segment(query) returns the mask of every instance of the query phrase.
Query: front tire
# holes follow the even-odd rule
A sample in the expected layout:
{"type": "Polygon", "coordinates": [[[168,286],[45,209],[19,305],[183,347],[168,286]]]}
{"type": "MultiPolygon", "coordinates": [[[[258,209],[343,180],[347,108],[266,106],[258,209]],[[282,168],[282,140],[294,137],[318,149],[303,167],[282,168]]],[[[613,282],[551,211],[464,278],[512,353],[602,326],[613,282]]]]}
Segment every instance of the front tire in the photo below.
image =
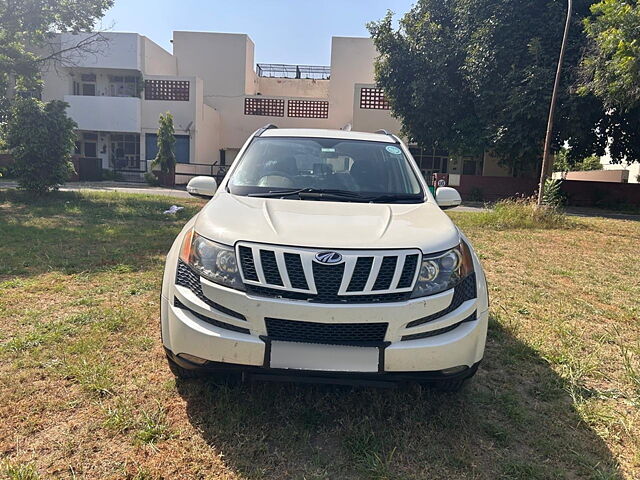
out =
{"type": "Polygon", "coordinates": [[[201,378],[205,376],[205,372],[198,369],[187,369],[180,366],[167,355],[167,359],[168,365],[170,370],[176,378],[187,380],[190,379],[201,378]]]}

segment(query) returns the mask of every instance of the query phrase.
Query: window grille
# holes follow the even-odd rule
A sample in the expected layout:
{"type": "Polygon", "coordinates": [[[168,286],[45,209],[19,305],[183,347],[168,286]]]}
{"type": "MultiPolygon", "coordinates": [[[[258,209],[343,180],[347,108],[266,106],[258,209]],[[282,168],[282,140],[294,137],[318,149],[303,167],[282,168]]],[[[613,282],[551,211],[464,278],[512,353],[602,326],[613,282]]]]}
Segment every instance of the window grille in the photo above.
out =
{"type": "Polygon", "coordinates": [[[189,101],[189,81],[159,80],[145,80],[145,100],[183,101],[189,101]]]}
{"type": "Polygon", "coordinates": [[[288,105],[288,117],[307,118],[328,118],[329,114],[329,101],[297,100],[289,100],[288,105]]]}
{"type": "Polygon", "coordinates": [[[272,116],[277,117],[284,117],[284,99],[279,99],[259,98],[253,97],[245,97],[244,113],[246,115],[272,116]]]}
{"type": "Polygon", "coordinates": [[[390,110],[390,106],[388,101],[385,96],[382,88],[374,87],[366,87],[361,89],[360,96],[360,109],[367,109],[390,110]]]}

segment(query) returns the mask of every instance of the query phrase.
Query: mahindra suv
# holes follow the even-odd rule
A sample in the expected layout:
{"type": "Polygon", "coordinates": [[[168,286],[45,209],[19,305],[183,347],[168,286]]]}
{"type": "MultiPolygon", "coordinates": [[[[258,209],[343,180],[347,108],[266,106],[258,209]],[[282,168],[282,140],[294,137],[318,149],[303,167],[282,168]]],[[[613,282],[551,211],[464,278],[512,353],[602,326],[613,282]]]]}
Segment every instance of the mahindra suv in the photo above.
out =
{"type": "Polygon", "coordinates": [[[475,373],[484,351],[488,319],[488,295],[483,270],[468,240],[442,210],[461,204],[457,190],[440,187],[433,196],[406,146],[395,136],[383,131],[374,134],[332,130],[284,129],[269,126],[257,131],[246,143],[219,188],[212,177],[195,177],[186,188],[191,194],[211,198],[204,208],[183,227],[167,257],[161,296],[161,337],[172,373],[187,379],[204,373],[318,382],[379,383],[413,381],[433,383],[445,390],[456,390],[475,373]]]}

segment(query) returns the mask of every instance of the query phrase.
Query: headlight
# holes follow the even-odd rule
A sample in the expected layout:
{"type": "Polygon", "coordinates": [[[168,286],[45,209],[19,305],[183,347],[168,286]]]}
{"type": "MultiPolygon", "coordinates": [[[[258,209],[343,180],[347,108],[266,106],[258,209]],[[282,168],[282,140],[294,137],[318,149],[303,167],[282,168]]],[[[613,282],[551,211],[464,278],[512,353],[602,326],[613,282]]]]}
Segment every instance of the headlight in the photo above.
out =
{"type": "Polygon", "coordinates": [[[241,279],[234,250],[231,248],[211,241],[199,235],[193,229],[184,237],[180,255],[180,259],[184,261],[200,275],[215,283],[239,290],[244,290],[244,286],[241,279]]]}
{"type": "Polygon", "coordinates": [[[444,253],[436,255],[424,255],[416,284],[412,294],[412,298],[424,297],[445,291],[454,287],[461,281],[473,272],[473,262],[470,250],[466,243],[462,242],[458,246],[444,253]]]}

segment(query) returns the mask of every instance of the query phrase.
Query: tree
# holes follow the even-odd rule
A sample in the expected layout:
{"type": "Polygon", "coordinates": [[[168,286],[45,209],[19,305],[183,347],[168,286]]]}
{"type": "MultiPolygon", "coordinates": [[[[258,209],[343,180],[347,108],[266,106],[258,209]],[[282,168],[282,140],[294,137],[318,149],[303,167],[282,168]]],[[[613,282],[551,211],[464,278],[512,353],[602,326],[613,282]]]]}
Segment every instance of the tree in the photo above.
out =
{"type": "Polygon", "coordinates": [[[7,145],[15,161],[14,169],[20,188],[40,194],[56,188],[67,180],[69,176],[74,170],[70,160],[75,144],[76,137],[75,130],[77,126],[66,114],[67,103],[60,101],[54,101],[47,103],[31,98],[18,98],[12,109],[8,126],[7,145]]]}
{"type": "Polygon", "coordinates": [[[591,6],[593,16],[584,20],[585,31],[592,42],[589,50],[582,62],[583,71],[586,77],[580,93],[592,93],[603,99],[608,106],[619,108],[625,111],[640,106],[640,6],[636,0],[603,0],[591,6]]]}
{"type": "Polygon", "coordinates": [[[10,79],[18,80],[19,87],[31,93],[39,88],[39,73],[50,64],[62,61],[65,55],[72,50],[92,51],[95,44],[105,41],[98,32],[82,38],[78,43],[60,48],[51,32],[79,32],[92,30],[96,22],[113,5],[113,0],[0,0],[0,99],[0,121],[6,120],[9,106],[7,101],[10,79]]]}
{"type": "MultiPolygon", "coordinates": [[[[395,115],[402,121],[404,134],[419,144],[434,145],[454,153],[471,154],[487,150],[495,152],[515,174],[533,171],[540,162],[552,89],[566,15],[564,2],[541,0],[522,1],[518,0],[420,0],[400,21],[400,29],[394,29],[390,12],[382,21],[369,24],[369,29],[380,55],[376,63],[376,78],[389,100],[395,115]]],[[[640,122],[637,112],[610,109],[593,93],[575,94],[581,78],[580,60],[588,41],[581,21],[590,15],[588,0],[576,0],[559,92],[552,147],[555,153],[566,141],[572,146],[568,154],[574,161],[592,155],[603,156],[611,139],[612,160],[619,162],[640,150],[640,130],[635,128],[640,122]]]]}
{"type": "Polygon", "coordinates": [[[171,172],[175,166],[175,145],[176,141],[174,133],[173,117],[169,111],[165,114],[160,116],[159,123],[158,139],[157,140],[158,152],[156,157],[151,164],[155,167],[157,166],[160,168],[161,172],[166,174],[171,172]]]}
{"type": "Polygon", "coordinates": [[[570,161],[568,158],[568,150],[564,147],[556,154],[553,169],[556,172],[602,170],[603,166],[600,160],[600,157],[594,155],[586,157],[578,161],[570,161]]]}

